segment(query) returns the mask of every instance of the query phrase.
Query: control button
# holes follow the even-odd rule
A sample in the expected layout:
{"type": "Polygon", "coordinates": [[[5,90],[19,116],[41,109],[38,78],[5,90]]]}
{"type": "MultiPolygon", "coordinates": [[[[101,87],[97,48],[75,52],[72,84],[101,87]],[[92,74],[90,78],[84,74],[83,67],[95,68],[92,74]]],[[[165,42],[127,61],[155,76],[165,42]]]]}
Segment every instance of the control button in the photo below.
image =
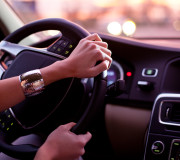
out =
{"type": "Polygon", "coordinates": [[[61,39],[59,40],[56,42],[55,42],[58,46],[62,44],[62,43],[65,41],[61,39]]]}
{"type": "Polygon", "coordinates": [[[55,43],[47,49],[49,50],[47,51],[54,52],[56,52],[54,51],[58,48],[58,44],[56,43],[55,43]]]}
{"type": "Polygon", "coordinates": [[[138,81],[137,84],[140,89],[145,91],[149,91],[154,89],[154,86],[152,82],[146,81],[138,81]]]}
{"type": "Polygon", "coordinates": [[[176,146],[180,146],[180,143],[178,142],[174,142],[173,145],[176,146]]]}
{"type": "Polygon", "coordinates": [[[151,149],[154,154],[161,154],[164,150],[164,146],[163,142],[159,141],[155,141],[152,145],[151,149]]]}
{"type": "Polygon", "coordinates": [[[5,128],[5,123],[4,122],[2,123],[1,124],[2,129],[5,128]]]}
{"type": "Polygon", "coordinates": [[[69,51],[65,51],[66,56],[68,53],[69,55],[69,51]]]}
{"type": "Polygon", "coordinates": [[[64,40],[61,44],[60,46],[64,47],[65,48],[68,44],[69,42],[64,40]]]}
{"type": "Polygon", "coordinates": [[[144,68],[142,72],[142,76],[147,77],[156,77],[158,72],[158,69],[150,68],[144,68]]]}
{"type": "Polygon", "coordinates": [[[146,69],[145,71],[145,75],[155,75],[156,70],[154,69],[146,69]]]}
{"type": "Polygon", "coordinates": [[[54,52],[58,54],[62,53],[63,49],[60,47],[58,47],[56,51],[54,52]]]}
{"type": "Polygon", "coordinates": [[[52,48],[52,51],[56,50],[57,46],[58,45],[54,45],[52,48]]]}
{"type": "Polygon", "coordinates": [[[71,43],[68,47],[69,49],[73,48],[73,45],[71,43]]]}
{"type": "Polygon", "coordinates": [[[70,51],[68,50],[66,50],[66,47],[62,54],[63,56],[68,57],[70,55],[70,51]]]}

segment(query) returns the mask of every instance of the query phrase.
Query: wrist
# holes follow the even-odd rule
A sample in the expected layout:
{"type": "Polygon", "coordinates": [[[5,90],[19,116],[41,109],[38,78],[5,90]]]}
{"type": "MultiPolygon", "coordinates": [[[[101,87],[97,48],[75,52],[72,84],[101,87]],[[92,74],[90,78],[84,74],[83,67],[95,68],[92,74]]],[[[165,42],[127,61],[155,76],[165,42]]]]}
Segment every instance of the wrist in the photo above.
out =
{"type": "Polygon", "coordinates": [[[47,152],[43,146],[44,145],[42,145],[37,152],[35,156],[34,160],[44,160],[42,159],[46,160],[50,159],[49,155],[45,155],[47,154],[47,152]]]}
{"type": "Polygon", "coordinates": [[[67,62],[69,61],[63,60],[62,61],[58,61],[47,67],[40,69],[42,76],[44,80],[45,86],[46,86],[56,81],[67,78],[72,77],[73,77],[73,72],[71,68],[70,63],[67,62]]]}
{"type": "Polygon", "coordinates": [[[39,149],[35,156],[34,160],[55,160],[54,156],[53,155],[51,150],[49,149],[48,148],[44,143],[39,149]]]}
{"type": "Polygon", "coordinates": [[[65,60],[55,62],[53,65],[54,65],[53,68],[55,68],[56,71],[55,72],[60,74],[57,74],[58,78],[58,79],[62,79],[67,78],[74,77],[73,74],[74,67],[73,69],[72,64],[69,59],[65,59],[65,60]]]}
{"type": "Polygon", "coordinates": [[[42,77],[41,73],[39,69],[35,69],[37,70],[32,70],[28,72],[26,72],[20,75],[19,78],[21,86],[25,96],[28,97],[36,95],[41,93],[44,89],[44,81],[42,77]]]}

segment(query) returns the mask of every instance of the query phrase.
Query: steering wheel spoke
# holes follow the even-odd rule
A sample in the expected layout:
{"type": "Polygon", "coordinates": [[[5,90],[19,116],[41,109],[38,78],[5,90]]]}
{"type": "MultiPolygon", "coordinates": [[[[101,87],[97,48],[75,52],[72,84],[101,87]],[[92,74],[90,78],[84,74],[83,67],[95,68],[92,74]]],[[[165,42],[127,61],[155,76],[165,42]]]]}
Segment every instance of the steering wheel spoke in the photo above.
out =
{"type": "Polygon", "coordinates": [[[47,50],[46,48],[42,49],[33,47],[25,46],[13,43],[6,41],[1,41],[0,44],[0,50],[5,51],[3,52],[8,52],[11,56],[15,57],[20,53],[24,51],[32,51],[38,53],[40,53],[56,57],[61,59],[65,59],[66,57],[59,54],[57,54],[47,50]]]}

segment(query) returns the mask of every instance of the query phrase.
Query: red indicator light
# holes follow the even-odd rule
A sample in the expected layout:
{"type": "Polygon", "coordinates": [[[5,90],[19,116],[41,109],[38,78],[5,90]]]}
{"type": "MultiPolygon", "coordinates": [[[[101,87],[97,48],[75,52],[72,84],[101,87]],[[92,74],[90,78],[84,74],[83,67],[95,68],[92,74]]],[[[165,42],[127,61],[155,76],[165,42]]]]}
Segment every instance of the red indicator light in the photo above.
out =
{"type": "Polygon", "coordinates": [[[133,76],[132,75],[132,72],[128,72],[125,74],[129,77],[133,76]]]}

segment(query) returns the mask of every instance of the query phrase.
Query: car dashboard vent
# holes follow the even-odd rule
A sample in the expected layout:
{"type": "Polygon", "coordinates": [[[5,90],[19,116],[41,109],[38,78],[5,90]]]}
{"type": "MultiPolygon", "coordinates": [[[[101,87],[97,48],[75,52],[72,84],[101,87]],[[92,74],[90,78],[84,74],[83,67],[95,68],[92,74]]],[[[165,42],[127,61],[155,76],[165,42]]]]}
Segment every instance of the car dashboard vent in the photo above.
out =
{"type": "Polygon", "coordinates": [[[171,111],[169,111],[169,119],[172,121],[176,122],[180,122],[180,103],[174,103],[171,109],[171,111]]]}
{"type": "Polygon", "coordinates": [[[159,113],[160,117],[159,116],[160,123],[161,123],[169,125],[176,125],[180,126],[180,102],[178,101],[179,102],[175,101],[165,101],[161,104],[160,109],[160,115],[159,113]]]}

